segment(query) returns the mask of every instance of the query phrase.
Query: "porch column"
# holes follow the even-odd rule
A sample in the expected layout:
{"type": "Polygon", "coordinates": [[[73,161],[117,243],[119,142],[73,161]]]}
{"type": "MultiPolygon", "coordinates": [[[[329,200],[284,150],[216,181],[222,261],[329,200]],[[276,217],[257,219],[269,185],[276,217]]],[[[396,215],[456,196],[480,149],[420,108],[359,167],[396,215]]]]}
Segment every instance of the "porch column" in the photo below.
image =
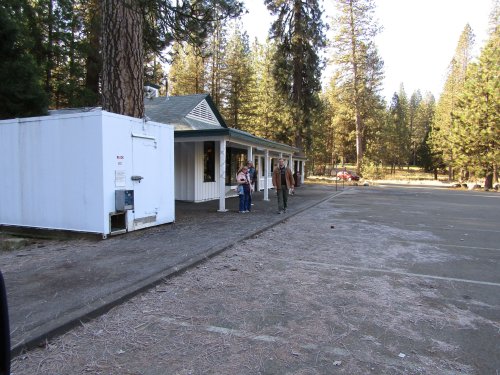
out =
{"type": "Polygon", "coordinates": [[[265,155],[264,159],[265,167],[264,186],[264,193],[263,200],[265,201],[269,201],[269,185],[268,178],[270,170],[270,166],[269,151],[267,148],[265,151],[265,155]]]}
{"type": "Polygon", "coordinates": [[[294,165],[293,164],[293,154],[290,154],[289,161],[289,165],[288,165],[290,168],[292,172],[292,175],[295,171],[293,169],[294,165]]]}
{"type": "Polygon", "coordinates": [[[253,157],[253,147],[251,146],[249,146],[247,150],[247,161],[251,161],[252,163],[254,162],[253,157]]]}
{"type": "Polygon", "coordinates": [[[219,207],[218,212],[226,212],[225,203],[225,195],[226,195],[225,191],[226,169],[226,139],[222,139],[220,142],[220,156],[219,169],[220,167],[219,176],[219,191],[220,189],[219,207]]]}

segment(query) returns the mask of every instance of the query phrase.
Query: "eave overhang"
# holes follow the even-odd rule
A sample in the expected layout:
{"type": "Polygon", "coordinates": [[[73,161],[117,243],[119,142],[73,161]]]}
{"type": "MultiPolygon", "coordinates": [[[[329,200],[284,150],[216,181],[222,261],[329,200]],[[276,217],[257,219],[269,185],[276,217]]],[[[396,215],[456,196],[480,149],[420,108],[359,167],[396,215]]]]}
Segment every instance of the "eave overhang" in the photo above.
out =
{"type": "Polygon", "coordinates": [[[258,137],[246,132],[240,130],[229,128],[220,128],[216,129],[186,130],[175,131],[174,136],[175,142],[190,141],[198,141],[220,139],[224,138],[228,141],[247,145],[261,149],[267,149],[271,151],[286,153],[291,154],[297,153],[301,150],[298,148],[277,142],[258,137]]]}

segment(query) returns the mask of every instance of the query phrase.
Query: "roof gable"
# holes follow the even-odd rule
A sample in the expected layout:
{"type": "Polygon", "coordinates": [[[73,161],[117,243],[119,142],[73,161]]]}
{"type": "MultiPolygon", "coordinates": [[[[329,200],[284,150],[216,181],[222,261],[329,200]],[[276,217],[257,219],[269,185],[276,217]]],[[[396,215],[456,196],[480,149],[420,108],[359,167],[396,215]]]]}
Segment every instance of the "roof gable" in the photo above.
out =
{"type": "Polygon", "coordinates": [[[175,126],[176,130],[196,130],[210,128],[227,128],[226,124],[212,100],[209,94],[197,94],[193,95],[160,97],[145,100],[145,111],[147,116],[152,120],[157,122],[171,124],[175,126]]]}
{"type": "Polygon", "coordinates": [[[220,125],[214,113],[208,104],[206,100],[202,100],[191,112],[187,113],[189,114],[185,117],[200,121],[209,123],[215,125],[220,125]]]}

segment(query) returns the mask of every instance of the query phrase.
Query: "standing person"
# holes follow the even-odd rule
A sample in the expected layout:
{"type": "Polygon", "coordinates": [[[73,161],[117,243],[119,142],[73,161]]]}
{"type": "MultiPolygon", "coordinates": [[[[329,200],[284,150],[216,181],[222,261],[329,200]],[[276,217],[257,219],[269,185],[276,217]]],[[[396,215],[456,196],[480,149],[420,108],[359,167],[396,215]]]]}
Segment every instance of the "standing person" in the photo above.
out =
{"type": "Polygon", "coordinates": [[[248,173],[251,186],[250,201],[249,203],[250,207],[255,204],[252,203],[252,193],[257,190],[256,189],[257,185],[256,186],[257,176],[257,172],[254,166],[252,161],[247,161],[248,173]]]}
{"type": "Polygon", "coordinates": [[[255,182],[256,184],[257,177],[257,173],[252,161],[248,161],[247,163],[249,178],[250,176],[250,180],[253,190],[254,192],[256,188],[255,182]]]}
{"type": "Polygon", "coordinates": [[[284,159],[279,157],[279,165],[273,170],[272,181],[273,185],[276,190],[278,199],[278,214],[286,213],[289,191],[290,188],[293,193],[295,183],[291,169],[284,164],[284,159]]]}
{"type": "Polygon", "coordinates": [[[255,170],[256,169],[252,167],[253,171],[251,169],[252,164],[253,163],[249,162],[247,164],[247,171],[246,176],[250,186],[250,192],[247,203],[247,211],[249,212],[251,211],[252,201],[252,194],[254,190],[254,187],[252,177],[255,170]]]}
{"type": "Polygon", "coordinates": [[[252,189],[248,173],[248,167],[244,166],[237,174],[237,180],[239,192],[239,200],[240,198],[239,207],[239,213],[247,213],[251,211],[251,189],[252,189]]]}

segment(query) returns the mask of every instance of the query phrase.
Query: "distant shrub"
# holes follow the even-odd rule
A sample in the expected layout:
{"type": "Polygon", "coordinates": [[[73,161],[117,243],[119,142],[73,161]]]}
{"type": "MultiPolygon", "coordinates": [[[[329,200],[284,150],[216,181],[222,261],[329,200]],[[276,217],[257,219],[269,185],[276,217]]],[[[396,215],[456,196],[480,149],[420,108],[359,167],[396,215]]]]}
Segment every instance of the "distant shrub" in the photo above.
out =
{"type": "Polygon", "coordinates": [[[381,163],[376,163],[372,161],[369,162],[364,164],[362,172],[362,174],[365,179],[382,179],[384,176],[384,170],[381,163]]]}

